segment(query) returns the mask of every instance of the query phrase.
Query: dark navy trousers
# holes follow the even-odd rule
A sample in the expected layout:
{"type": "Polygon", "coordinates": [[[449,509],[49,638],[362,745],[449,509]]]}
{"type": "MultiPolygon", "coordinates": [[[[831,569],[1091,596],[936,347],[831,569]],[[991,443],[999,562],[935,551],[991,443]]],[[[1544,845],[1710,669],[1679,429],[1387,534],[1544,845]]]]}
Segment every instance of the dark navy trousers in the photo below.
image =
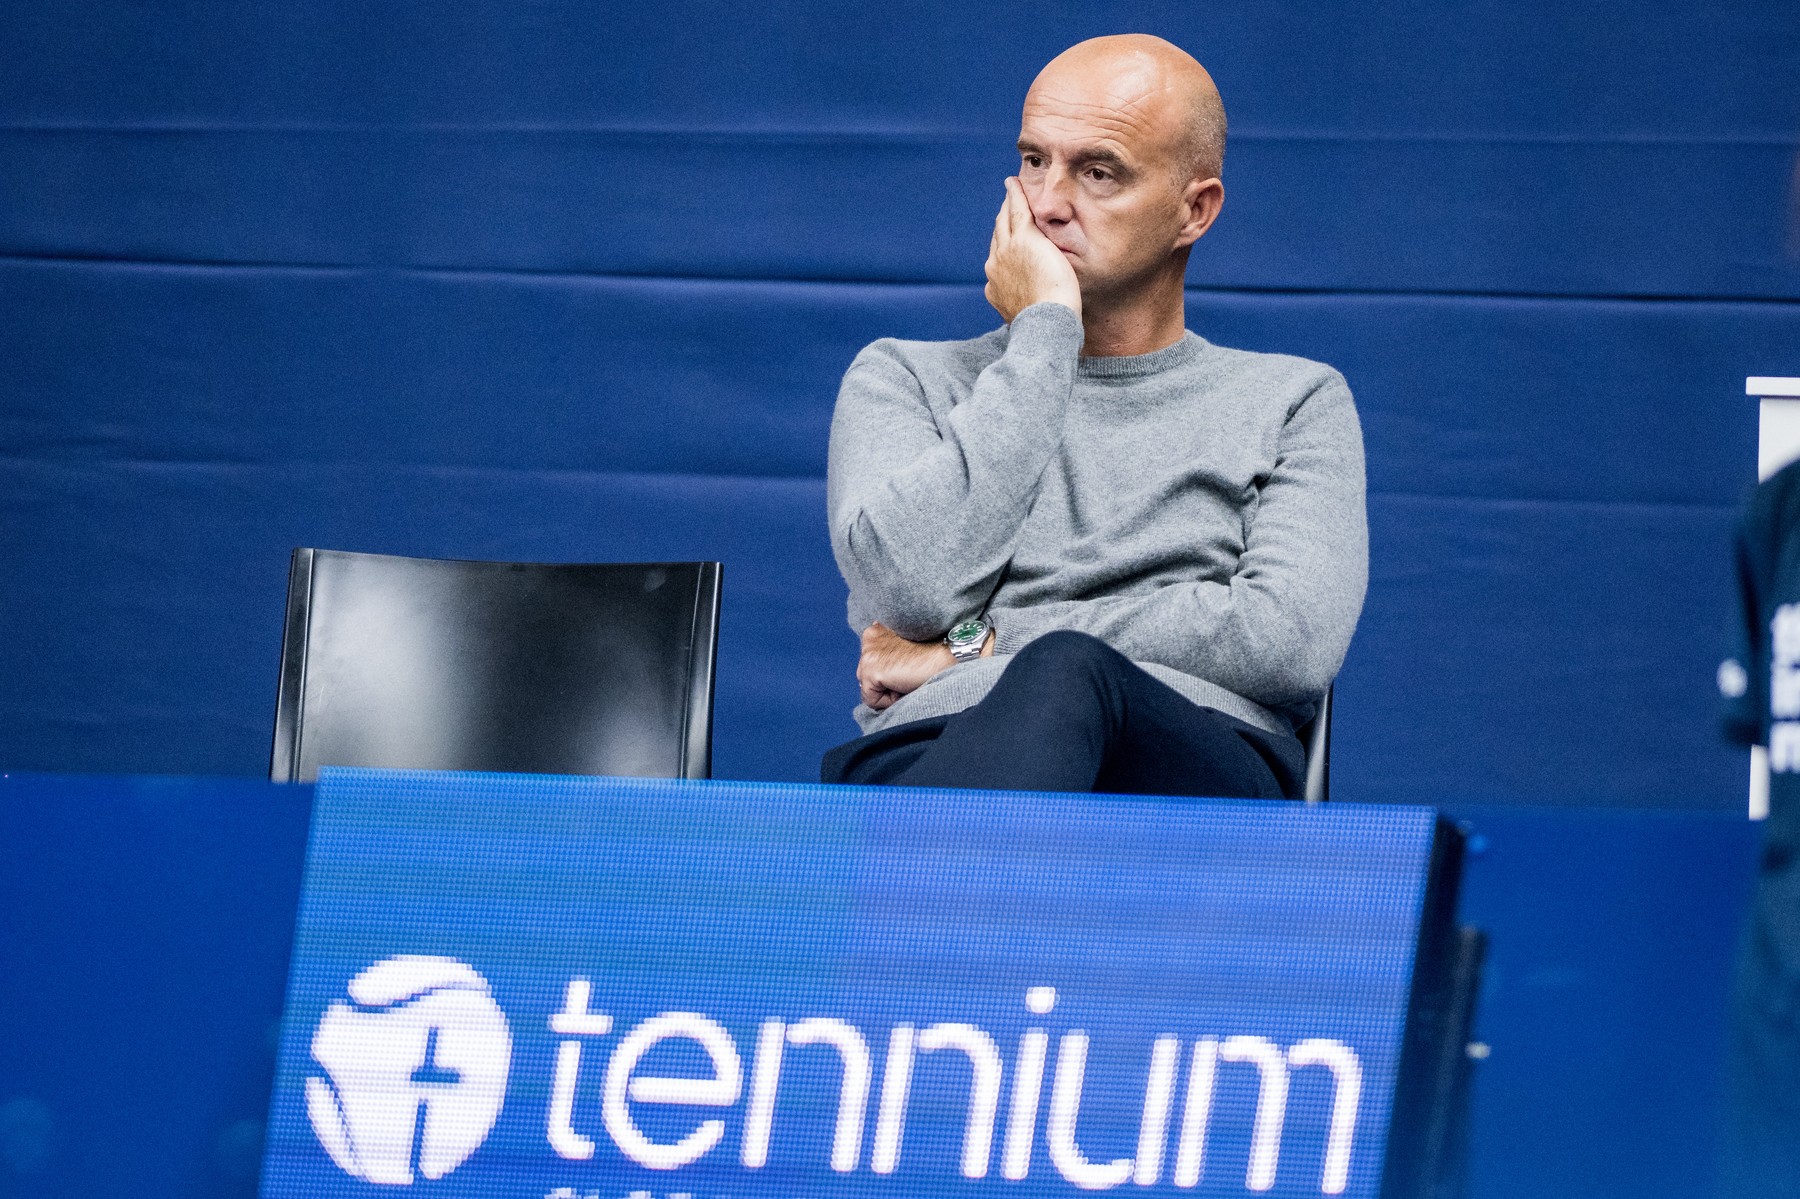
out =
{"type": "Polygon", "coordinates": [[[1018,653],[986,697],[963,712],[898,725],[834,748],[825,755],[820,772],[823,782],[960,788],[1253,798],[1300,798],[1304,783],[1304,751],[1295,736],[1269,733],[1218,711],[1196,705],[1091,635],[1060,630],[1035,640],[1018,653]]]}

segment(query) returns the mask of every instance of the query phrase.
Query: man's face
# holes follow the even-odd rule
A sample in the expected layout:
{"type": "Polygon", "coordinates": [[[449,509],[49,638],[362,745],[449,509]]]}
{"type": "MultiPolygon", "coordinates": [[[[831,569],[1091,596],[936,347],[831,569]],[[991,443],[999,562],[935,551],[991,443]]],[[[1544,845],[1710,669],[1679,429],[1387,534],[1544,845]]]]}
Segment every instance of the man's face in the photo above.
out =
{"type": "Polygon", "coordinates": [[[1101,297],[1131,290],[1167,267],[1189,213],[1183,194],[1190,181],[1177,165],[1182,129],[1173,98],[1150,71],[1128,67],[1058,71],[1054,63],[1034,84],[1025,101],[1019,145],[1021,164],[1019,176],[1038,227],[1071,261],[1085,297],[1101,297]]]}

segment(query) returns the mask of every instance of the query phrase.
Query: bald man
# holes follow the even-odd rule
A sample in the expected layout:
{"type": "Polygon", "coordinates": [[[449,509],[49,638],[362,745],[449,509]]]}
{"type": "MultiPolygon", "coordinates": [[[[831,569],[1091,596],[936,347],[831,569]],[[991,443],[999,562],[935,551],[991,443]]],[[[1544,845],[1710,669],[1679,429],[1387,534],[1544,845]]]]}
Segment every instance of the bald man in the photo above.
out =
{"type": "Polygon", "coordinates": [[[1299,358],[1223,348],[1186,329],[1183,286],[1188,254],[1221,212],[1225,112],[1211,77],[1190,55],[1162,39],[1130,34],[1081,42],[1053,60],[1034,80],[1024,102],[1018,175],[1007,179],[986,262],[986,297],[1006,324],[973,340],[937,343],[881,340],[863,350],[844,377],[831,430],[828,502],[833,552],[849,587],[849,621],[862,637],[857,718],[865,735],[825,755],[825,782],[1279,798],[1300,795],[1305,761],[1294,732],[1339,670],[1361,609],[1368,574],[1362,442],[1351,394],[1336,370],[1299,358]]]}

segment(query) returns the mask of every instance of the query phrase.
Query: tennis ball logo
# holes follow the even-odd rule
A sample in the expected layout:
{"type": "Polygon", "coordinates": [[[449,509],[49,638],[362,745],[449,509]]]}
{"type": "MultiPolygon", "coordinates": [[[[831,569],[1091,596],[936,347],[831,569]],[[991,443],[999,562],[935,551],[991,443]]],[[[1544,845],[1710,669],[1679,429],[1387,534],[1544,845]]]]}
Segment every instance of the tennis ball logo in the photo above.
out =
{"type": "Polygon", "coordinates": [[[407,1185],[419,1177],[439,1179],[461,1164],[487,1137],[503,1105],[511,1055],[511,1032],[483,977],[464,963],[445,957],[397,956],[373,965],[348,982],[347,998],[333,1002],[321,1019],[310,1048],[324,1075],[306,1079],[306,1107],[317,1137],[334,1162],[352,1176],[377,1184],[407,1185]]]}

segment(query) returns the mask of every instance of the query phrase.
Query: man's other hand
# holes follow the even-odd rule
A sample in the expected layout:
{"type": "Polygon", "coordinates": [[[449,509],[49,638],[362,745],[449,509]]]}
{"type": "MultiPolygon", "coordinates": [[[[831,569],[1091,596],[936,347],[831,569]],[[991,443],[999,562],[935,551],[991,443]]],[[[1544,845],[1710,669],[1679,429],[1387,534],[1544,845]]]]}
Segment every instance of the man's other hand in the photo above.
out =
{"type": "Polygon", "coordinates": [[[876,710],[888,708],[899,698],[915,690],[955,661],[947,645],[940,641],[920,643],[907,640],[880,623],[873,623],[861,633],[862,650],[857,670],[863,703],[876,710]]]}
{"type": "Polygon", "coordinates": [[[985,268],[987,283],[984,296],[1009,324],[1024,309],[1040,302],[1060,302],[1081,316],[1082,306],[1079,285],[1074,269],[1063,253],[1037,226],[1026,196],[1016,177],[1005,180],[1006,197],[997,216],[985,268]]]}

